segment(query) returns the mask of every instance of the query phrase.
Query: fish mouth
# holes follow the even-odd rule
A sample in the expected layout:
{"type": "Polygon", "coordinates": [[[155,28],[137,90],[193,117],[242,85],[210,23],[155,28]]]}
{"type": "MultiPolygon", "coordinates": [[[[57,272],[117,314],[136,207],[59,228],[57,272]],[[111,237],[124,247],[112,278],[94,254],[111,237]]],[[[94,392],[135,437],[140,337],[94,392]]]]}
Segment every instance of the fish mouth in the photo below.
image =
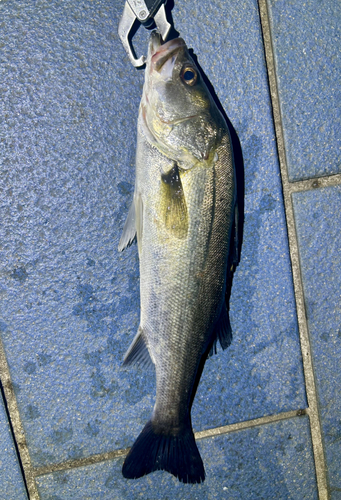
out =
{"type": "Polygon", "coordinates": [[[153,69],[159,72],[163,66],[169,58],[174,56],[182,49],[187,46],[182,38],[178,38],[170,40],[162,45],[162,39],[160,34],[156,31],[152,33],[150,44],[151,66],[153,69]]]}

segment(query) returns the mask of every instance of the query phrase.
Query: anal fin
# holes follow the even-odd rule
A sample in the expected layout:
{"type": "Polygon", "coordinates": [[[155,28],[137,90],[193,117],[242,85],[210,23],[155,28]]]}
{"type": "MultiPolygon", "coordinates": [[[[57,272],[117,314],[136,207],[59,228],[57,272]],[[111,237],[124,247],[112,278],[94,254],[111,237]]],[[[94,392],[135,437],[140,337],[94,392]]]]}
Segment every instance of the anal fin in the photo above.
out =
{"type": "Polygon", "coordinates": [[[143,337],[143,331],[140,325],[137,332],[137,333],[132,342],[125,355],[123,362],[123,366],[132,365],[136,364],[147,368],[153,365],[153,362],[150,356],[147,346],[143,337]]]}

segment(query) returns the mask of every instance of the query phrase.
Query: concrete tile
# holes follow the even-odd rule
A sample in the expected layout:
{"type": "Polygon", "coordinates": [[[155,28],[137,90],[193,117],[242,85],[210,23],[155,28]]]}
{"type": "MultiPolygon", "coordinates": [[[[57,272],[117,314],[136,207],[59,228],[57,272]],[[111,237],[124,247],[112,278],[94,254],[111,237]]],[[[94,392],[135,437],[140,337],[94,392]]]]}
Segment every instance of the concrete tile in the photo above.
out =
{"type": "Polygon", "coordinates": [[[339,82],[341,77],[340,38],[341,6],[339,2],[332,0],[321,2],[317,0],[308,0],[304,2],[281,0],[268,0],[271,22],[271,26],[281,110],[284,132],[289,177],[291,181],[339,173],[341,172],[340,111],[341,98],[339,82]]]}
{"type": "MultiPolygon", "coordinates": [[[[341,298],[340,294],[341,286],[341,217],[340,213],[341,199],[341,186],[331,187],[293,194],[293,201],[298,239],[307,317],[313,351],[313,362],[316,376],[328,473],[331,488],[341,489],[341,475],[340,471],[341,455],[340,439],[341,435],[341,397],[340,393],[341,377],[340,365],[341,353],[341,298]]],[[[335,490],[336,499],[338,494],[335,490]]]]}
{"type": "MultiPolygon", "coordinates": [[[[42,1],[38,5],[21,2],[1,3],[2,78],[3,99],[0,104],[4,127],[2,191],[1,260],[0,289],[2,296],[0,316],[4,326],[2,337],[33,465],[41,466],[130,446],[149,417],[154,401],[155,387],[153,371],[120,370],[121,360],[137,329],[139,318],[138,266],[136,246],[119,255],[116,249],[132,196],[134,177],[135,126],[144,75],[129,64],[116,32],[123,4],[105,0],[99,3],[42,1]]],[[[306,403],[279,171],[256,0],[234,1],[223,7],[197,1],[173,9],[175,24],[199,58],[239,136],[245,163],[245,221],[242,260],[235,277],[231,302],[231,317],[235,339],[230,349],[208,360],[193,408],[193,426],[197,430],[304,407],[306,403]]]]}
{"type": "Polygon", "coordinates": [[[341,500],[341,493],[340,489],[336,490],[331,489],[330,496],[331,500],[341,500]]]}
{"type": "Polygon", "coordinates": [[[283,410],[306,406],[298,338],[298,334],[287,244],[287,238],[279,172],[258,11],[257,2],[248,1],[244,2],[230,1],[227,8],[195,0],[189,12],[183,3],[173,10],[174,23],[198,57],[239,137],[243,153],[245,170],[245,214],[244,237],[241,262],[235,276],[231,299],[231,319],[234,336],[234,341],[228,351],[207,362],[195,402],[205,401],[209,403],[202,408],[195,404],[193,408],[193,424],[197,428],[197,414],[205,412],[209,417],[209,422],[203,424],[206,429],[212,423],[219,425],[218,421],[229,423],[283,410]],[[212,388],[212,379],[217,389],[212,388]]]}
{"type": "Polygon", "coordinates": [[[0,500],[28,500],[25,486],[13,440],[1,392],[0,393],[0,500]]]}
{"type": "Polygon", "coordinates": [[[137,480],[126,480],[121,476],[122,458],[68,471],[58,472],[37,478],[38,487],[42,500],[89,500],[94,498],[104,500],[136,500],[142,498],[153,500],[158,500],[162,489],[162,499],[183,500],[208,500],[219,499],[238,500],[242,499],[257,500],[275,498],[280,500],[301,499],[313,500],[318,498],[316,485],[308,418],[302,417],[294,419],[270,424],[217,437],[200,440],[198,444],[204,461],[207,475],[205,482],[199,485],[185,485],[166,472],[159,471],[137,480]]]}

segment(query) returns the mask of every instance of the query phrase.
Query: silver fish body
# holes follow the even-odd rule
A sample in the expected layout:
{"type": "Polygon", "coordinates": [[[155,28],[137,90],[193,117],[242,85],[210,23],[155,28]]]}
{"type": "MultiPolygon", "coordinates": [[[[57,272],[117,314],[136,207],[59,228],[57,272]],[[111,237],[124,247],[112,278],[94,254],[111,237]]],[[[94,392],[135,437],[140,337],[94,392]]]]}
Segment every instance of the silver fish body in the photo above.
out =
{"type": "Polygon", "coordinates": [[[180,37],[161,46],[159,35],[153,31],[150,42],[143,95],[139,113],[134,202],[128,216],[119,247],[121,251],[137,237],[140,266],[141,317],[138,332],[125,357],[125,364],[152,362],[155,366],[157,387],[156,400],[152,416],[130,451],[123,466],[123,476],[133,479],[158,469],[166,470],[185,482],[202,482],[205,477],[204,467],[194,439],[190,417],[190,411],[200,364],[214,348],[218,339],[224,349],[231,342],[231,332],[225,300],[226,278],[231,262],[231,236],[235,221],[236,199],[236,181],[230,135],[226,124],[209,93],[195,64],[189,54],[184,41],[180,37]]]}

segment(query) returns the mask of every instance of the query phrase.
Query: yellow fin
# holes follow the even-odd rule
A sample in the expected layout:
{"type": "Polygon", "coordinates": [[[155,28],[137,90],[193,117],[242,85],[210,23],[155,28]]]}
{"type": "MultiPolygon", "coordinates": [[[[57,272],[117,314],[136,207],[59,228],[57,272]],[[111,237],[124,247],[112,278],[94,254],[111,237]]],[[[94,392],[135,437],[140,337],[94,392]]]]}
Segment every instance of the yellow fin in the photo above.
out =
{"type": "Polygon", "coordinates": [[[173,168],[167,173],[161,175],[162,181],[162,208],[164,219],[166,229],[172,233],[177,238],[182,239],[186,237],[188,232],[188,215],[186,202],[179,172],[178,165],[174,164],[173,168]]]}

